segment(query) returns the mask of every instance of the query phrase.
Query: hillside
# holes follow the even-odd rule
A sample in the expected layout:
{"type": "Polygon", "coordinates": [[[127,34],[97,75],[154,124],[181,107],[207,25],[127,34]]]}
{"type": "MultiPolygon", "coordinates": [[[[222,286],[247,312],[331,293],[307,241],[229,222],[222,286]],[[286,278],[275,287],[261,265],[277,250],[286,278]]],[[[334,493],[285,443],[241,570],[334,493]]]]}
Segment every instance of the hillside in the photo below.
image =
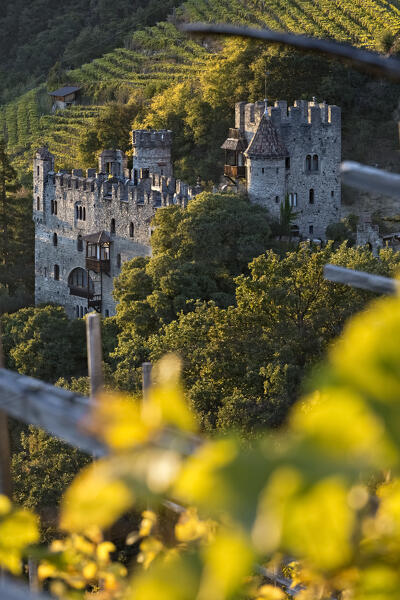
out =
{"type": "Polygon", "coordinates": [[[55,71],[76,67],[122,44],[126,36],[134,30],[154,23],[165,18],[171,9],[178,4],[177,0],[119,0],[114,4],[101,0],[70,0],[66,3],[60,3],[53,0],[3,0],[0,18],[0,29],[2,33],[0,40],[0,104],[31,88],[36,84],[44,82],[55,71]]]}
{"type": "MultiPolygon", "coordinates": [[[[43,83],[0,109],[0,127],[20,174],[29,169],[33,147],[46,143],[55,154],[58,168],[70,168],[78,163],[87,166],[91,165],[100,141],[85,140],[88,130],[95,134],[99,118],[108,110],[107,102],[131,106],[136,126],[161,126],[182,123],[183,115],[168,115],[157,107],[175,94],[179,97],[178,85],[195,88],[203,104],[199,108],[206,133],[193,130],[190,144],[181,141],[179,148],[187,154],[210,143],[218,145],[223,127],[227,126],[232,114],[232,103],[239,99],[255,99],[263,93],[265,70],[271,71],[281,62],[279,72],[269,75],[270,98],[280,95],[294,99],[299,87],[302,96],[321,94],[323,98],[343,106],[345,110],[345,150],[361,159],[371,146],[368,142],[368,135],[373,136],[378,148],[382,137],[382,164],[391,163],[389,168],[398,168],[396,129],[387,124],[396,105],[398,91],[392,86],[389,90],[358,74],[352,76],[341,66],[332,65],[323,58],[313,66],[314,74],[296,53],[276,54],[276,50],[253,44],[249,52],[236,49],[221,53],[220,43],[192,40],[181,33],[177,27],[180,21],[206,21],[243,23],[256,26],[263,26],[336,39],[373,49],[382,49],[382,36],[393,40],[400,29],[400,1],[378,0],[187,0],[168,20],[124,36],[124,45],[67,72],[63,77],[84,87],[82,105],[54,115],[50,114],[50,106],[46,87],[43,83]],[[354,117],[354,106],[360,95],[371,102],[379,102],[373,115],[364,98],[364,117],[372,120],[367,127],[360,121],[355,128],[353,123],[347,132],[347,126],[354,117]],[[224,66],[236,52],[237,56],[233,78],[235,85],[233,96],[215,88],[230,85],[224,78],[224,66]],[[216,132],[212,124],[217,108],[221,114],[221,129],[216,132]],[[207,88],[214,73],[218,73],[211,100],[207,88]],[[82,139],[91,151],[82,152],[82,139]],[[292,84],[290,88],[282,82],[288,77],[292,84]],[[281,67],[288,70],[287,77],[282,77],[281,67]],[[248,79],[247,71],[251,71],[252,80],[248,79]],[[225,98],[215,100],[222,93],[225,98]]],[[[192,165],[184,165],[179,174],[194,178],[192,165]]],[[[214,179],[216,170],[206,177],[206,165],[198,171],[204,179],[214,179]]],[[[126,136],[131,123],[126,120],[126,136]]],[[[117,5],[126,6],[119,0],[117,5]]],[[[178,171],[180,157],[178,148],[178,171]]]]}

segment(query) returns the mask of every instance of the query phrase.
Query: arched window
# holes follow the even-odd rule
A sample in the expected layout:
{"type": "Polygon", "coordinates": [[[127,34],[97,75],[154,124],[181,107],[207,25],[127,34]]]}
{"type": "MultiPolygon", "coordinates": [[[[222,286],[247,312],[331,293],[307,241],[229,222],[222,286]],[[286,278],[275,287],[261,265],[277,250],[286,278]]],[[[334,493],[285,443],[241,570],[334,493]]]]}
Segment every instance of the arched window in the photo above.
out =
{"type": "Polygon", "coordinates": [[[314,189],[310,189],[309,194],[309,202],[310,204],[314,204],[315,198],[315,194],[314,189]]]}
{"type": "Polygon", "coordinates": [[[306,171],[309,172],[311,171],[312,160],[311,155],[307,155],[306,160],[306,171]]]}
{"type": "Polygon", "coordinates": [[[94,290],[94,285],[92,280],[85,269],[78,267],[73,270],[70,274],[68,278],[68,285],[70,289],[70,294],[73,295],[85,298],[93,296],[94,290]]]}
{"type": "Polygon", "coordinates": [[[60,271],[59,266],[60,265],[56,264],[54,266],[54,278],[57,282],[59,280],[60,276],[60,271]]]}
{"type": "Polygon", "coordinates": [[[83,219],[85,222],[86,218],[86,209],[87,208],[83,207],[83,219]]]}
{"type": "Polygon", "coordinates": [[[76,219],[79,219],[79,207],[77,204],[75,207],[76,219]]]}
{"type": "Polygon", "coordinates": [[[37,210],[40,210],[40,198],[38,195],[37,200],[37,210]]]}
{"type": "Polygon", "coordinates": [[[134,227],[133,222],[130,222],[129,229],[129,235],[132,239],[134,236],[134,227]]]}
{"type": "Polygon", "coordinates": [[[76,311],[75,309],[76,317],[77,318],[79,318],[79,306],[76,306],[76,311]]]}
{"type": "Polygon", "coordinates": [[[53,236],[53,246],[56,247],[57,247],[58,243],[58,238],[57,233],[54,233],[53,236]]]}
{"type": "Polygon", "coordinates": [[[83,240],[81,235],[78,235],[77,242],[77,250],[80,252],[84,251],[83,250],[83,240]]]}
{"type": "Polygon", "coordinates": [[[57,202],[55,199],[54,204],[54,214],[57,215],[57,202]]]}
{"type": "Polygon", "coordinates": [[[51,200],[51,214],[54,214],[54,202],[55,201],[51,200]]]}
{"type": "Polygon", "coordinates": [[[38,165],[37,167],[37,176],[41,175],[40,174],[40,169],[38,165]]]}
{"type": "Polygon", "coordinates": [[[110,231],[111,233],[115,233],[116,228],[115,227],[115,220],[113,217],[111,220],[110,231]]]}
{"type": "Polygon", "coordinates": [[[79,208],[79,219],[82,220],[83,210],[81,205],[79,208]]]}
{"type": "Polygon", "coordinates": [[[117,254],[117,267],[120,268],[121,266],[121,254],[117,254]]]}
{"type": "Polygon", "coordinates": [[[313,225],[309,225],[309,233],[311,236],[314,232],[313,227],[313,225]]]}
{"type": "Polygon", "coordinates": [[[319,167],[319,160],[318,155],[314,155],[313,157],[313,161],[312,166],[313,171],[318,171],[319,167]]]}

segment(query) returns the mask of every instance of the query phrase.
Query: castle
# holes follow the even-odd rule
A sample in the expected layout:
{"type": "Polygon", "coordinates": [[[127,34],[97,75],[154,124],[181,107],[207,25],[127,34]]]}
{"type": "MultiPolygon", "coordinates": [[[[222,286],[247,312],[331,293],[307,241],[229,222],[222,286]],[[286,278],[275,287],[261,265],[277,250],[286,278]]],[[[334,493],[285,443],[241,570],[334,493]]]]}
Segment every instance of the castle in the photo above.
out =
{"type": "MultiPolygon", "coordinates": [[[[201,190],[199,185],[192,187],[173,177],[171,152],[172,131],[136,130],[132,132],[133,160],[132,169],[128,169],[124,153],[119,150],[106,150],[100,155],[98,171],[88,168],[86,175],[79,169],[54,172],[54,157],[46,147],[37,150],[33,163],[33,215],[35,226],[35,300],[37,305],[50,302],[63,305],[70,318],[80,318],[90,310],[95,310],[106,316],[115,315],[115,302],[112,295],[114,277],[119,275],[122,264],[133,257],[150,255],[151,220],[158,208],[176,204],[183,207],[201,190]]],[[[339,107],[300,101],[288,110],[286,102],[280,101],[267,110],[265,101],[254,104],[240,103],[236,104],[236,123],[223,146],[226,152],[225,178],[235,184],[236,189],[246,189],[251,201],[265,205],[273,217],[279,218],[281,204],[287,196],[297,216],[292,229],[294,234],[324,238],[327,225],[340,221],[340,199],[341,113],[339,107]]]]}
{"type": "Polygon", "coordinates": [[[319,104],[314,100],[310,102],[299,100],[289,110],[286,101],[277,101],[274,107],[267,107],[266,101],[253,104],[236,103],[235,125],[222,147],[226,152],[225,176],[235,182],[239,188],[242,180],[251,201],[264,205],[273,217],[279,220],[281,205],[287,197],[297,218],[293,221],[292,233],[304,237],[324,239],[327,225],[340,222],[341,192],[340,173],[341,151],[341,111],[339,107],[319,104]]]}

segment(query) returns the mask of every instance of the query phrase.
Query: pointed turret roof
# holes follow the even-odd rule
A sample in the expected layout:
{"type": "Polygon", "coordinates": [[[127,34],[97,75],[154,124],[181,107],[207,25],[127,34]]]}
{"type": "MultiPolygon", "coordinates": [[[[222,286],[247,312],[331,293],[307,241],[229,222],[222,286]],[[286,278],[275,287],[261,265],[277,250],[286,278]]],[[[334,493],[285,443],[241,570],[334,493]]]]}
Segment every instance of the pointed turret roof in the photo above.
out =
{"type": "Polygon", "coordinates": [[[252,157],[269,158],[273,159],[278,158],[285,158],[288,154],[286,147],[278,132],[273,125],[269,117],[264,114],[261,119],[259,126],[246,151],[245,150],[245,155],[252,157]]]}

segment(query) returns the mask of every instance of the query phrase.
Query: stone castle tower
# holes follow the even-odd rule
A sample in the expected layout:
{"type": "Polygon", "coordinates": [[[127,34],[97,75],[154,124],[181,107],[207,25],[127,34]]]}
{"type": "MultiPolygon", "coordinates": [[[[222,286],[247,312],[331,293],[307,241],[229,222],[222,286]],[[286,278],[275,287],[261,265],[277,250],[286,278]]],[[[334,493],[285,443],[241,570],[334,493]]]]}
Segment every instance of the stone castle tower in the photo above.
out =
{"type": "Polygon", "coordinates": [[[98,172],[89,168],[85,174],[79,169],[58,172],[54,172],[54,158],[47,148],[41,148],[36,152],[33,163],[33,180],[34,192],[33,215],[35,226],[35,304],[53,302],[64,306],[69,317],[82,317],[89,310],[96,310],[107,316],[115,315],[115,302],[112,296],[113,280],[119,273],[123,262],[138,256],[150,256],[151,220],[159,207],[175,204],[186,206],[187,202],[201,190],[173,178],[171,156],[172,131],[133,131],[134,158],[132,173],[127,168],[127,163],[123,152],[119,150],[106,150],[100,155],[98,172]]]}
{"type": "Polygon", "coordinates": [[[226,151],[225,176],[236,182],[243,181],[251,201],[259,203],[267,207],[273,217],[279,219],[281,205],[287,197],[297,215],[292,232],[301,236],[324,238],[327,225],[340,221],[341,194],[340,173],[341,151],[341,109],[314,101],[298,101],[288,110],[287,101],[277,101],[274,107],[267,107],[266,101],[249,104],[242,102],[236,104],[235,128],[230,130],[228,138],[222,146],[226,151]]]}

